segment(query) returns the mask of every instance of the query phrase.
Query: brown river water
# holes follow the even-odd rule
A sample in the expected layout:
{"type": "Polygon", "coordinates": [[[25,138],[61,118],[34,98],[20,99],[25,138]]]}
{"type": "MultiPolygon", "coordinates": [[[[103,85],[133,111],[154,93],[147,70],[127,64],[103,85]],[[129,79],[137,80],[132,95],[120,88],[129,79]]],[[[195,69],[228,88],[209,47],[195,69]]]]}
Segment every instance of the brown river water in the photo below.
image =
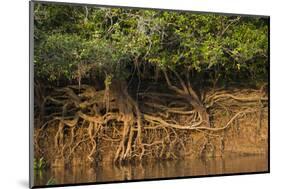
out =
{"type": "Polygon", "coordinates": [[[198,159],[191,159],[179,160],[165,161],[149,162],[119,166],[112,164],[101,166],[91,167],[87,166],[83,167],[59,168],[54,168],[35,172],[34,179],[35,186],[39,186],[46,185],[50,179],[54,181],[53,184],[71,184],[84,183],[107,182],[120,181],[135,180],[150,179],[165,178],[178,177],[199,176],[214,175],[229,174],[242,173],[263,172],[268,171],[268,160],[267,156],[257,155],[252,155],[250,156],[232,156],[221,158],[215,158],[206,160],[198,159]]]}

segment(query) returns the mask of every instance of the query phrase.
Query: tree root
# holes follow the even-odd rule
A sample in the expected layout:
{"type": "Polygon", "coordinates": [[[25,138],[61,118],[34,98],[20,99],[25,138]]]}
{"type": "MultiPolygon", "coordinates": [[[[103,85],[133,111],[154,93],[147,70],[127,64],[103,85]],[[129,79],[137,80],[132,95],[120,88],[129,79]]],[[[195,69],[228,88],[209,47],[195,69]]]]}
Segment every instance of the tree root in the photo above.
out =
{"type": "MultiPolygon", "coordinates": [[[[45,107],[45,115],[50,115],[43,118],[36,111],[37,119],[43,119],[38,122],[37,129],[35,135],[35,149],[38,157],[47,153],[51,153],[50,159],[62,158],[68,162],[75,157],[75,154],[81,153],[85,154],[89,162],[95,162],[103,152],[103,148],[107,145],[113,149],[114,153],[113,162],[121,162],[146,158],[175,159],[194,153],[195,151],[186,147],[193,144],[191,137],[192,132],[199,132],[205,137],[217,138],[220,142],[222,147],[222,136],[224,131],[233,126],[236,120],[243,119],[246,115],[258,113],[261,119],[263,112],[266,112],[267,103],[267,99],[266,95],[256,91],[234,92],[230,94],[225,91],[218,91],[208,94],[202,102],[191,87],[190,82],[187,86],[176,72],[175,74],[180,82],[181,88],[172,84],[166,72],[164,72],[166,81],[169,87],[173,92],[163,94],[158,92],[139,92],[140,100],[138,103],[128,94],[127,87],[124,83],[115,84],[106,91],[101,90],[97,91],[92,87],[84,85],[80,85],[80,90],[75,86],[66,87],[62,89],[54,90],[51,95],[44,98],[43,103],[45,107]],[[210,118],[213,120],[222,113],[225,113],[229,118],[226,123],[219,125],[214,125],[210,118]],[[56,129],[55,134],[48,134],[46,141],[53,144],[53,148],[45,149],[43,140],[45,139],[47,130],[53,130],[56,129]],[[53,142],[50,142],[50,137],[53,142]]],[[[206,148],[215,149],[215,147],[210,140],[206,140],[198,148],[197,153],[203,155],[206,148]]],[[[260,119],[258,123],[260,129],[262,122],[260,119]]]]}

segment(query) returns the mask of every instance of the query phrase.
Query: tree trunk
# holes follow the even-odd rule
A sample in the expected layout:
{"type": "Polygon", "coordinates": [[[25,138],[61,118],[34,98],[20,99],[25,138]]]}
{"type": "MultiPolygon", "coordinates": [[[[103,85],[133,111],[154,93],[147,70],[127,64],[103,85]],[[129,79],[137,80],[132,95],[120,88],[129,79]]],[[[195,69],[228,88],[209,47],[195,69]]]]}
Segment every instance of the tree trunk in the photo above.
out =
{"type": "Polygon", "coordinates": [[[124,123],[124,130],[122,139],[119,146],[115,157],[115,161],[119,160],[119,161],[131,158],[130,153],[131,155],[132,145],[134,142],[142,151],[144,150],[142,144],[142,124],[141,113],[139,109],[138,105],[134,99],[130,96],[127,90],[127,85],[126,81],[122,80],[113,80],[110,89],[110,91],[115,98],[117,102],[117,105],[119,110],[119,114],[122,115],[122,120],[124,123]],[[137,134],[135,138],[134,133],[136,130],[137,134]],[[136,124],[137,129],[133,129],[136,124]]]}
{"type": "Polygon", "coordinates": [[[167,83],[170,89],[174,91],[185,98],[187,101],[194,109],[199,115],[203,125],[206,127],[210,127],[209,114],[208,114],[206,109],[203,104],[200,100],[198,96],[193,89],[189,81],[188,81],[186,85],[185,83],[181,78],[177,72],[173,71],[180,83],[181,87],[181,88],[172,84],[166,71],[164,69],[163,72],[167,83]]]}

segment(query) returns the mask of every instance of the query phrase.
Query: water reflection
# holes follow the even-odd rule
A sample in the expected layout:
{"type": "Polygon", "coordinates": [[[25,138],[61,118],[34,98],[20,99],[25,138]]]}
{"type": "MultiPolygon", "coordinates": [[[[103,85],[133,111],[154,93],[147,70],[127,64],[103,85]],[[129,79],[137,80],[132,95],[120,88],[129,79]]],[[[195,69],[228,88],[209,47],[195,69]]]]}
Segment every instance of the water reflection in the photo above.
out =
{"type": "Polygon", "coordinates": [[[54,168],[35,173],[35,185],[45,185],[51,177],[55,180],[55,184],[70,184],[77,183],[98,182],[119,181],[130,180],[147,179],[171,177],[178,177],[191,176],[204,175],[221,174],[234,173],[257,172],[266,171],[268,170],[267,163],[267,157],[263,156],[233,156],[225,158],[218,158],[205,160],[199,159],[164,161],[152,162],[133,165],[133,164],[118,166],[113,164],[109,164],[105,166],[98,166],[93,168],[89,167],[83,167],[79,166],[70,168],[54,168]]]}

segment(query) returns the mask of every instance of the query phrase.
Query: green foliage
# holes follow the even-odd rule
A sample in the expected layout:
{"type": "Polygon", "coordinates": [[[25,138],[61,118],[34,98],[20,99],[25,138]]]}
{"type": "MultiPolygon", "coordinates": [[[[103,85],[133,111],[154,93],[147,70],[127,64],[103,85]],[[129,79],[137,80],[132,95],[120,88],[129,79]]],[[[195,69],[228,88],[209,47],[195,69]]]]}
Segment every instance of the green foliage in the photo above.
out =
{"type": "Polygon", "coordinates": [[[51,177],[47,182],[46,185],[52,185],[56,184],[56,180],[55,179],[51,177]]]}
{"type": "Polygon", "coordinates": [[[36,3],[35,10],[35,75],[39,78],[46,78],[52,82],[64,78],[68,80],[81,80],[81,78],[88,78],[90,73],[106,75],[110,75],[114,78],[129,78],[132,74],[130,67],[148,63],[161,68],[171,68],[193,73],[211,82],[215,80],[234,81],[240,80],[265,81],[268,75],[268,19],[260,17],[226,16],[214,14],[197,14],[185,12],[174,12],[150,10],[117,8],[95,8],[82,6],[52,5],[41,3],[36,3]]]}
{"type": "Polygon", "coordinates": [[[108,75],[105,79],[104,83],[106,87],[107,86],[110,86],[112,82],[112,75],[108,75]]]}
{"type": "Polygon", "coordinates": [[[46,163],[43,157],[39,159],[34,159],[34,166],[33,166],[35,170],[41,170],[45,168],[46,167],[46,163]]]}

